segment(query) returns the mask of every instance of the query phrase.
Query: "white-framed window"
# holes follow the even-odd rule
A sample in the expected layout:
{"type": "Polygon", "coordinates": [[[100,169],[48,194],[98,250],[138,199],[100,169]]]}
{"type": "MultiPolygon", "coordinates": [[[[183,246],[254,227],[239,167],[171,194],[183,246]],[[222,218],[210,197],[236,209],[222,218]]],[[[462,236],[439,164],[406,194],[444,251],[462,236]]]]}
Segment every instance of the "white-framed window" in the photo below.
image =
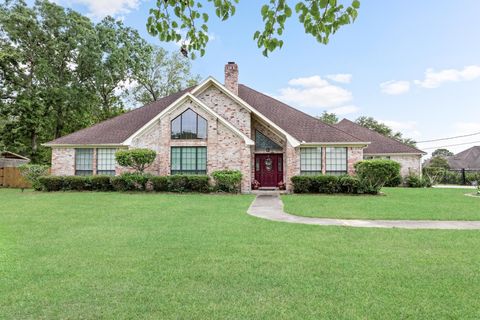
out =
{"type": "Polygon", "coordinates": [[[202,175],[207,173],[207,147],[171,147],[171,174],[200,174],[202,175]]]}
{"type": "Polygon", "coordinates": [[[348,170],[347,149],[346,147],[326,147],[326,173],[332,175],[338,175],[347,174],[348,170]]]}
{"type": "Polygon", "coordinates": [[[98,148],[97,151],[97,174],[100,175],[110,175],[114,176],[115,174],[115,169],[116,165],[115,156],[116,149],[114,148],[98,148]]]}
{"type": "Polygon", "coordinates": [[[79,148],[75,149],[75,175],[84,176],[93,174],[93,148],[79,148]]]}
{"type": "Polygon", "coordinates": [[[309,147],[307,148],[300,148],[300,171],[301,175],[317,175],[322,174],[322,147],[309,147]]]}

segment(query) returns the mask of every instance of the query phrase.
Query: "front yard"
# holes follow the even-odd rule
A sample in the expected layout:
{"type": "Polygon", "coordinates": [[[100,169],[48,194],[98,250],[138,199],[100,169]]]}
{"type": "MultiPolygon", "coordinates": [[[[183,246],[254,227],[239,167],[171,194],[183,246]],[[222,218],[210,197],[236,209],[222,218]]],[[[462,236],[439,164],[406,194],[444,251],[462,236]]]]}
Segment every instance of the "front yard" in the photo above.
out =
{"type": "MultiPolygon", "coordinates": [[[[0,189],[0,318],[10,319],[41,318],[99,319],[143,318],[158,319],[251,319],[255,318],[336,319],[440,319],[449,318],[480,319],[480,231],[464,231],[371,229],[313,226],[273,222],[252,217],[245,213],[252,200],[252,196],[93,193],[39,193],[0,189]]],[[[318,207],[327,196],[293,196],[284,198],[290,208],[299,200],[318,207]]],[[[347,199],[336,197],[335,207],[347,199]]],[[[385,201],[376,196],[364,201],[385,201]]]]}
{"type": "Polygon", "coordinates": [[[285,211],[291,214],[310,217],[357,219],[417,220],[480,220],[480,198],[464,196],[465,194],[477,192],[472,189],[437,189],[433,188],[425,189],[403,188],[385,188],[381,190],[387,196],[359,196],[337,195],[288,195],[282,197],[285,207],[285,211]]]}

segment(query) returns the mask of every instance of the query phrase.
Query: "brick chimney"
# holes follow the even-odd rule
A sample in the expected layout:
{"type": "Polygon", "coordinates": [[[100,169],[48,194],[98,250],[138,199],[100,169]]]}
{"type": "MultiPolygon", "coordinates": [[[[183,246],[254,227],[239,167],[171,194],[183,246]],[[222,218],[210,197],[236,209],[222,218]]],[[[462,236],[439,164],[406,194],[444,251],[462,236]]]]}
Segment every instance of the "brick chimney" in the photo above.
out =
{"type": "Polygon", "coordinates": [[[238,95],[238,65],[234,62],[228,62],[225,66],[225,82],[224,84],[226,88],[236,95],[238,95]]]}

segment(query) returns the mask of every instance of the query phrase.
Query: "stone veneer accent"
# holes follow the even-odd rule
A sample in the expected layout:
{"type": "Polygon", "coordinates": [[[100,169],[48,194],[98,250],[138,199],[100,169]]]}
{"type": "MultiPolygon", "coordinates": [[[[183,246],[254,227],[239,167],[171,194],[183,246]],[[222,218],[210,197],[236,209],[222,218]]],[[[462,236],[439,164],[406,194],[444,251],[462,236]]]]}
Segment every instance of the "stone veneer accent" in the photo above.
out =
{"type": "Polygon", "coordinates": [[[52,148],[52,159],[51,174],[59,176],[60,175],[75,175],[75,148],[52,148]]]}

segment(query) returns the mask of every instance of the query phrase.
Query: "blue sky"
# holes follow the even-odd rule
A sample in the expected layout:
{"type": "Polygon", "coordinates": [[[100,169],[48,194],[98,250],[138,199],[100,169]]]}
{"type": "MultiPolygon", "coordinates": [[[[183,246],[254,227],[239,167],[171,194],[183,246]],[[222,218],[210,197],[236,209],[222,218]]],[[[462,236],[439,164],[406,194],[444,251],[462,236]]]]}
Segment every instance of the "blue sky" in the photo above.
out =
{"type": "MultiPolygon", "coordinates": [[[[226,22],[220,22],[211,15],[209,32],[214,38],[208,45],[206,55],[193,61],[194,72],[204,77],[211,76],[223,81],[223,66],[228,61],[235,61],[239,64],[241,82],[280,99],[313,115],[318,115],[324,110],[337,112],[352,120],[361,115],[372,116],[387,123],[407,136],[419,141],[480,132],[480,20],[477,16],[480,11],[480,0],[446,1],[419,1],[412,0],[396,1],[362,0],[358,18],[354,24],[343,27],[325,47],[303,32],[303,27],[292,16],[284,34],[285,46],[267,58],[263,57],[252,38],[254,32],[261,27],[260,6],[265,1],[252,1],[240,0],[235,16],[226,22]]],[[[155,5],[153,1],[127,0],[58,0],[61,5],[67,6],[98,19],[106,14],[112,14],[123,19],[126,24],[139,30],[143,37],[153,43],[171,50],[179,50],[176,45],[163,43],[148,35],[145,28],[149,8],[155,5]]],[[[432,148],[438,146],[480,141],[480,134],[467,138],[419,144],[419,148],[432,148]]],[[[460,151],[478,143],[448,148],[454,151],[460,151]]]]}

